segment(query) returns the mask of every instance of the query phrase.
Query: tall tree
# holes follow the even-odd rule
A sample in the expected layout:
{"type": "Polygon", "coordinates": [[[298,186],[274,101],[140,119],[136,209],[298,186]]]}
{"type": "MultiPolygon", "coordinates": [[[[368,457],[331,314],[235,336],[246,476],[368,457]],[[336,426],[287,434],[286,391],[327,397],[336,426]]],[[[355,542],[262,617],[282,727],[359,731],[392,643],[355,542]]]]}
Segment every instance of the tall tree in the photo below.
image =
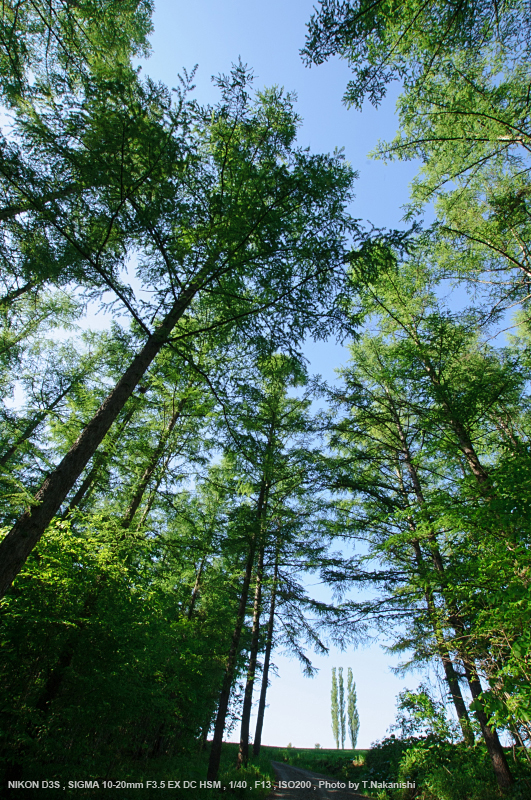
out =
{"type": "Polygon", "coordinates": [[[332,668],[332,678],[331,701],[332,730],[336,746],[339,750],[340,742],[340,712],[338,690],[338,685],[336,673],[336,668],[332,668]]]}
{"type": "Polygon", "coordinates": [[[356,748],[357,741],[360,725],[359,712],[357,708],[357,702],[356,685],[353,679],[352,669],[349,666],[347,674],[347,708],[346,712],[347,718],[347,725],[352,749],[356,748]]]}
{"type": "Polygon", "coordinates": [[[345,746],[346,726],[345,697],[343,674],[343,667],[338,667],[338,699],[339,721],[339,728],[341,747],[343,750],[345,746]]]}
{"type": "MultiPolygon", "coordinates": [[[[499,450],[499,437],[493,431],[491,420],[497,418],[496,407],[509,404],[522,379],[514,368],[478,341],[477,331],[438,312],[436,299],[419,291],[418,279],[408,285],[408,270],[404,264],[401,276],[392,277],[374,296],[375,307],[379,308],[380,335],[366,336],[362,345],[354,345],[356,366],[351,375],[353,417],[359,421],[352,428],[352,441],[361,444],[359,452],[352,452],[352,463],[357,463],[357,478],[352,479],[352,488],[367,495],[366,507],[375,509],[370,523],[383,533],[380,551],[385,564],[391,559],[411,576],[411,562],[401,547],[406,541],[415,554],[418,589],[422,586],[437,647],[466,741],[468,737],[468,720],[449,653],[453,649],[461,661],[483,735],[500,786],[508,786],[512,780],[501,744],[486,711],[476,661],[485,658],[489,644],[474,637],[474,619],[468,615],[465,585],[475,571],[475,562],[466,554],[478,534],[479,516],[470,528],[463,526],[462,504],[472,503],[470,510],[477,515],[480,508],[491,508],[496,492],[485,463],[499,450]],[[448,517],[441,516],[441,498],[448,492],[448,507],[455,506],[454,491],[461,491],[461,512],[449,540],[448,517]],[[383,453],[388,467],[373,472],[383,453]],[[460,560],[452,548],[458,538],[462,544],[460,560]],[[390,538],[388,525],[393,518],[398,532],[390,538]],[[422,551],[432,560],[432,567],[427,573],[422,551]],[[462,591],[451,592],[449,583],[462,585],[462,591]],[[464,487],[471,482],[476,487],[469,496],[464,487]],[[368,480],[364,490],[360,475],[365,470],[368,480]],[[380,527],[382,518],[386,520],[387,533],[380,527]],[[464,470],[464,478],[458,478],[458,469],[464,470]]],[[[512,518],[519,532],[516,536],[526,538],[521,518],[512,518]]],[[[491,540],[488,523],[482,530],[483,542],[491,540]]],[[[500,527],[498,514],[497,536],[513,536],[500,527]]],[[[407,604],[413,601],[414,593],[403,597],[407,604]]]]}
{"type": "MultiPolygon", "coordinates": [[[[126,371],[60,464],[50,473],[35,496],[35,503],[24,513],[0,545],[2,553],[1,592],[5,592],[143,376],[161,349],[169,343],[188,361],[185,342],[205,329],[223,331],[237,324],[240,335],[258,338],[264,311],[278,341],[295,342],[309,329],[319,330],[324,310],[344,280],[346,234],[357,229],[344,210],[354,174],[338,157],[315,157],[295,147],[296,122],[291,99],[274,90],[251,99],[246,91],[247,75],[238,67],[231,78],[219,80],[223,100],[216,109],[206,111],[189,135],[194,138],[195,158],[175,161],[167,174],[159,175],[151,198],[129,197],[127,202],[138,224],[137,241],[149,254],[141,273],[147,284],[157,288],[151,315],[161,320],[153,331],[139,318],[146,340],[126,371]],[[194,316],[183,316],[191,309],[194,316]]],[[[171,117],[161,123],[160,136],[172,138],[174,125],[171,117]]],[[[117,291],[129,308],[135,311],[123,293],[117,291]]]]}

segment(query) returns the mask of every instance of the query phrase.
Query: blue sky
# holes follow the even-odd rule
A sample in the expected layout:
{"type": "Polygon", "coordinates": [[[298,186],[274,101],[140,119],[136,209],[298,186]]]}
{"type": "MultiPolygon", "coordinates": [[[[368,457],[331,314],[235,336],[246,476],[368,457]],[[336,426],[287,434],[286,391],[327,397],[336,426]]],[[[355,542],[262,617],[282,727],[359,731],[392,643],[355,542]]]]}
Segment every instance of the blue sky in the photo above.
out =
{"type": "MultiPolygon", "coordinates": [[[[303,120],[298,142],[316,152],[328,152],[343,146],[347,159],[359,173],[352,215],[380,227],[401,227],[402,205],[408,200],[408,186],[416,171],[416,165],[407,163],[382,164],[366,157],[380,139],[391,139],[396,129],[394,110],[397,88],[391,87],[388,97],[378,110],[368,105],[360,113],[342,106],[342,97],[349,74],[347,66],[338,60],[308,70],[298,54],[305,40],[305,25],[312,12],[313,0],[270,0],[266,3],[253,0],[197,0],[193,3],[158,0],[155,10],[151,57],[142,63],[144,73],[171,86],[176,86],[178,72],[198,64],[196,97],[202,102],[217,102],[218,96],[210,76],[228,72],[239,57],[252,69],[256,77],[255,88],[277,85],[298,94],[297,111],[303,120]]],[[[365,747],[385,734],[395,715],[395,697],[403,687],[414,688],[420,680],[418,675],[396,677],[390,670],[398,661],[387,654],[374,642],[371,647],[342,653],[333,647],[328,658],[316,657],[315,662],[321,671],[314,679],[305,678],[298,663],[277,653],[274,657],[278,672],[269,691],[263,738],[263,744],[286,746],[290,741],[295,747],[334,746],[330,723],[331,667],[352,667],[357,686],[361,725],[358,747],[365,747]]],[[[330,381],[334,380],[334,370],[346,360],[346,351],[332,342],[307,345],[306,354],[310,361],[310,369],[330,381]]],[[[229,739],[237,742],[239,732],[237,726],[229,739]]]]}

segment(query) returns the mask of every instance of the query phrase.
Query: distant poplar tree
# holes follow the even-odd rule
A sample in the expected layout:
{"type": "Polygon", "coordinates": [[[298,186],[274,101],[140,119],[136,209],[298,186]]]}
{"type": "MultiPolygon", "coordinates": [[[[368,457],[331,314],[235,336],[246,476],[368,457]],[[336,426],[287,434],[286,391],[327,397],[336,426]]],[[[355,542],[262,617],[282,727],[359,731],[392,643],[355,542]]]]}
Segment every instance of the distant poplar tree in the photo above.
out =
{"type": "Polygon", "coordinates": [[[339,730],[340,728],[339,721],[338,687],[336,673],[336,669],[332,667],[332,679],[331,702],[332,729],[337,748],[339,749],[339,730]]]}
{"type": "Polygon", "coordinates": [[[347,716],[348,728],[352,749],[356,748],[358,734],[360,725],[359,714],[357,707],[357,703],[356,686],[353,680],[352,670],[349,666],[347,676],[347,716]]]}
{"type": "Polygon", "coordinates": [[[346,727],[345,702],[343,674],[343,668],[339,666],[338,672],[339,706],[339,724],[341,744],[341,748],[344,749],[345,745],[346,727]]]}

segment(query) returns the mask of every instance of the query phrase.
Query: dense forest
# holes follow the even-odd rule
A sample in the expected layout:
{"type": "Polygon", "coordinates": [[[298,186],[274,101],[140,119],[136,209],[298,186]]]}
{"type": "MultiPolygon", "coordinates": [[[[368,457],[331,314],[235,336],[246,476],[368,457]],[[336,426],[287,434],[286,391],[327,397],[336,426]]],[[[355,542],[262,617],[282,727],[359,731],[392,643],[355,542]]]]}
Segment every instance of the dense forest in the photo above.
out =
{"type": "Polygon", "coordinates": [[[416,777],[417,789],[384,790],[378,798],[449,800],[528,796],[531,791],[531,319],[531,124],[531,9],[527,0],[355,0],[322,0],[309,22],[302,58],[309,67],[337,55],[351,66],[346,105],[380,104],[393,80],[400,84],[399,131],[391,142],[375,142],[374,158],[420,161],[402,230],[373,230],[350,215],[356,172],[341,153],[316,154],[298,145],[295,97],[277,88],[255,91],[251,74],[240,62],[216,80],[218,103],[202,106],[193,96],[193,74],[184,73],[176,90],[142,77],[134,63],[149,51],[151,0],[7,0],[0,15],[1,102],[0,213],[1,544],[0,774],[4,782],[92,777],[107,780],[159,773],[157,764],[194,764],[203,779],[227,781],[229,775],[257,775],[272,653],[284,647],[311,673],[311,651],[359,643],[367,630],[382,630],[413,667],[435,667],[445,682],[446,704],[439,703],[427,683],[400,696],[396,732],[371,750],[375,771],[393,765],[392,779],[416,777]],[[310,375],[301,350],[311,339],[346,342],[350,355],[335,389],[310,375]],[[83,322],[87,307],[113,314],[108,331],[90,331],[83,322]],[[238,724],[241,744],[227,767],[223,735],[238,724]],[[310,596],[307,575],[333,589],[334,604],[310,596]],[[250,730],[253,692],[258,705],[256,730],[250,730]]]}

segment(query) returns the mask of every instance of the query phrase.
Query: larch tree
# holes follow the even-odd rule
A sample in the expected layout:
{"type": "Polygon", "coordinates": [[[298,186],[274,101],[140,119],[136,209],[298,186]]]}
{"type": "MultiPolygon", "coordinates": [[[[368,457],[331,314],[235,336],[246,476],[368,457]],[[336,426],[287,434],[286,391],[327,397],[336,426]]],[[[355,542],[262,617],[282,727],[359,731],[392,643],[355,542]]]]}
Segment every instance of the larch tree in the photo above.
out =
{"type": "Polygon", "coordinates": [[[327,328],[335,318],[331,301],[344,282],[347,239],[359,230],[345,210],[353,178],[352,170],[337,156],[313,156],[295,146],[297,120],[290,97],[273,90],[251,99],[247,91],[248,75],[238,67],[231,77],[218,81],[223,98],[216,109],[205,109],[188,132],[180,110],[163,109],[156,119],[151,105],[151,126],[157,128],[158,138],[145,148],[145,158],[153,162],[141,181],[142,193],[132,178],[131,193],[123,197],[110,215],[113,228],[98,229],[88,251],[83,228],[67,231],[55,216],[50,223],[87,264],[89,274],[98,273],[134,317],[144,333],[144,343],[104,402],[60,463],[47,475],[32,504],[1,543],[3,594],[56,513],[160,350],[169,345],[187,359],[187,341],[215,328],[221,334],[235,326],[243,338],[259,337],[264,312],[278,343],[297,342],[310,329],[319,334],[325,316],[327,328]],[[141,281],[153,290],[153,301],[140,317],[129,290],[123,290],[112,276],[125,256],[125,240],[110,234],[122,224],[133,225],[135,246],[142,249],[146,257],[139,259],[141,281]],[[109,270],[101,265],[102,246],[110,257],[109,270]],[[108,247],[118,247],[116,258],[108,247]]]}

